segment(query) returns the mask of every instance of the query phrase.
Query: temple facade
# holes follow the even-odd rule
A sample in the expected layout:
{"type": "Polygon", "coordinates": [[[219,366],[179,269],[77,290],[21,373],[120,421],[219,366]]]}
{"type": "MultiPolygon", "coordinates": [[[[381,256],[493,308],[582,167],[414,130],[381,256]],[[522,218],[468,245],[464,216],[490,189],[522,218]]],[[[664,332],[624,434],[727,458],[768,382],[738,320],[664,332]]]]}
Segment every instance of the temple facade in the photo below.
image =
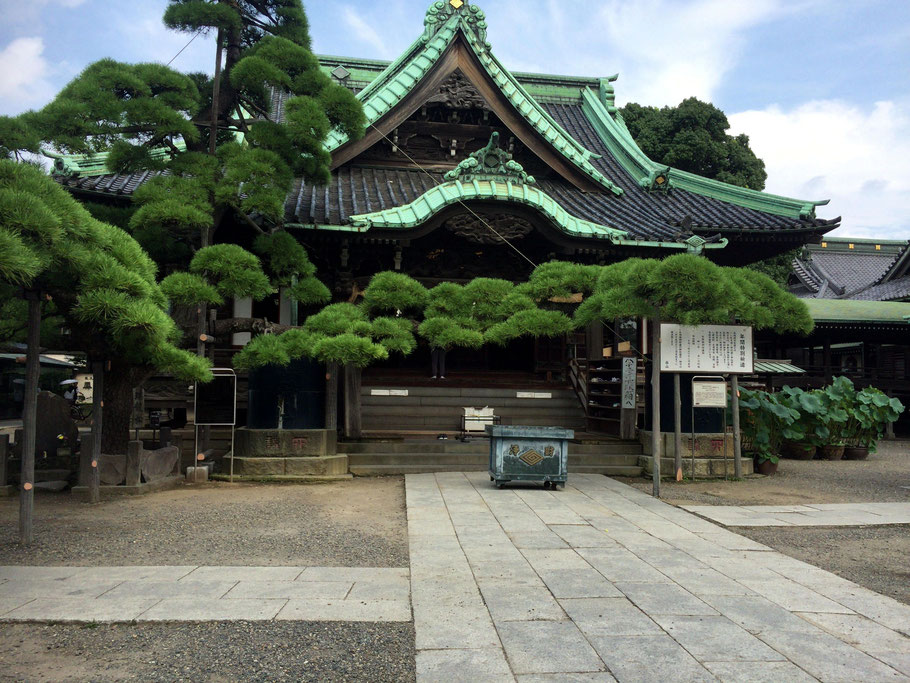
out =
{"type": "MultiPolygon", "coordinates": [[[[321,277],[338,301],[355,301],[374,273],[386,270],[404,271],[430,287],[442,281],[465,282],[479,276],[524,281],[535,265],[554,259],[602,265],[631,257],[662,257],[681,252],[701,253],[718,264],[740,266],[822,240],[840,221],[817,218],[815,209],[828,201],[793,199],[745,189],[658,164],[647,157],[633,140],[615,103],[615,76],[588,78],[510,72],[497,58],[488,36],[485,14],[477,5],[459,0],[436,0],[425,14],[423,32],[394,62],[329,56],[319,58],[325,73],[357,94],[367,117],[366,135],[355,141],[333,131],[326,144],[332,158],[332,180],[323,187],[296,180],[285,204],[285,225],[306,247],[321,277]]],[[[477,372],[507,371],[566,385],[566,364],[573,358],[596,359],[642,345],[640,330],[593,330],[564,339],[517,342],[507,349],[457,354],[449,366],[477,372]]],[[[102,161],[66,157],[57,160],[58,180],[78,196],[123,203],[152,173],[124,175],[107,173],[102,161]]],[[[261,316],[289,325],[298,321],[294,304],[278,297],[264,302],[236,301],[218,316],[261,316]]],[[[425,376],[428,352],[368,371],[363,380],[425,376]]],[[[254,236],[240,223],[225,222],[214,239],[249,246],[254,236]]],[[[286,97],[276,90],[271,97],[272,116],[281,121],[286,97]]],[[[249,337],[238,333],[224,351],[241,346],[249,337]]]]}

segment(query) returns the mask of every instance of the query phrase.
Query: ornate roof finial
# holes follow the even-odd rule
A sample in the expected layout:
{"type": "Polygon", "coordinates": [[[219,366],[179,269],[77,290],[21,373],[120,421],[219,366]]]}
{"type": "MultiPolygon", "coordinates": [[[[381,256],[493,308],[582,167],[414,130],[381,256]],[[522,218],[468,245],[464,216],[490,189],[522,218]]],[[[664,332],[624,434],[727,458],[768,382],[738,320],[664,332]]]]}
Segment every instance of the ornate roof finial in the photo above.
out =
{"type": "Polygon", "coordinates": [[[493,132],[487,145],[459,163],[457,167],[445,175],[446,180],[500,179],[532,185],[536,182],[534,177],[525,172],[521,164],[513,160],[511,154],[499,147],[499,132],[493,132]]]}
{"type": "Polygon", "coordinates": [[[486,32],[487,26],[484,13],[478,6],[471,4],[465,0],[436,0],[428,9],[424,20],[425,30],[421,38],[424,43],[428,42],[447,21],[455,14],[460,14],[468,26],[477,36],[481,42],[486,43],[486,32]]]}

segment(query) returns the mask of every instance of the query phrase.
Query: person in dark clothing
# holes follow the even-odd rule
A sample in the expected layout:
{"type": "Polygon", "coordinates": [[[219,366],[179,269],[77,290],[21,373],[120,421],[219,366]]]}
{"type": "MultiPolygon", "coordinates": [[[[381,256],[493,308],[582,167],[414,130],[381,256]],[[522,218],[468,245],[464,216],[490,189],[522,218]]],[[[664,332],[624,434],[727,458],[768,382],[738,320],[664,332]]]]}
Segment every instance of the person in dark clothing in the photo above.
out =
{"type": "Polygon", "coordinates": [[[446,352],[445,348],[435,347],[431,349],[431,379],[445,379],[445,364],[446,352]]]}

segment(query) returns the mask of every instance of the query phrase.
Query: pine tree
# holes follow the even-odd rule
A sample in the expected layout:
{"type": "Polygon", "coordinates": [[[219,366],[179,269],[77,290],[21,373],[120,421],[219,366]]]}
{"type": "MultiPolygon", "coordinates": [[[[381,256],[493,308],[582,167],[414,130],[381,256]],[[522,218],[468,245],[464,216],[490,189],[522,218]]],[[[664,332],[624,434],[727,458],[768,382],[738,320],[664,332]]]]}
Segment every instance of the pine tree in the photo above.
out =
{"type": "MultiPolygon", "coordinates": [[[[125,406],[126,421],[120,426],[115,417],[109,439],[101,443],[103,452],[125,452],[130,404],[129,394],[137,375],[155,370],[169,372],[188,380],[205,380],[211,377],[206,361],[174,346],[180,332],[166,311],[168,301],[155,281],[156,267],[134,239],[121,229],[97,221],[57,184],[34,165],[0,159],[0,293],[7,301],[18,292],[28,301],[28,342],[26,400],[23,418],[24,440],[23,444],[22,539],[27,544],[31,539],[31,517],[36,400],[41,309],[49,306],[68,330],[66,349],[84,351],[92,360],[110,363],[113,371],[104,385],[105,403],[125,406]]],[[[16,334],[16,326],[5,327],[6,332],[16,334]]]]}

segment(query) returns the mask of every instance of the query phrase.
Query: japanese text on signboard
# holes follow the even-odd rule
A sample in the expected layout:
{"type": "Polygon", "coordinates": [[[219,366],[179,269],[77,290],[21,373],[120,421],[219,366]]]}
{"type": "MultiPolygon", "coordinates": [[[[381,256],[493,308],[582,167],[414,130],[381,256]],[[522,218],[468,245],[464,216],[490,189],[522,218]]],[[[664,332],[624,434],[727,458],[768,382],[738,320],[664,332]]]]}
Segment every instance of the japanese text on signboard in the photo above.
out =
{"type": "Polygon", "coordinates": [[[662,371],[671,372],[701,372],[751,374],[753,370],[752,327],[711,325],[685,326],[674,324],[661,324],[660,366],[662,371]]]}

